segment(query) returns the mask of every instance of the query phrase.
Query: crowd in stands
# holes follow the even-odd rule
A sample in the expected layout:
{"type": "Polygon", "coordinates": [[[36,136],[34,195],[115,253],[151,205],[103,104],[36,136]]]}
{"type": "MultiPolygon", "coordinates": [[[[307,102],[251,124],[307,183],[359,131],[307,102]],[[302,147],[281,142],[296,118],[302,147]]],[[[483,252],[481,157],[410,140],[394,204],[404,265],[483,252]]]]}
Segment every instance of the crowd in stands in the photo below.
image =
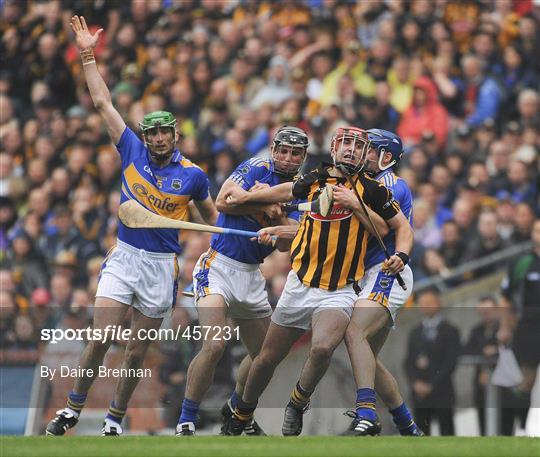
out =
{"type": "MultiPolygon", "coordinates": [[[[396,131],[403,139],[407,150],[397,172],[413,189],[416,242],[413,257],[415,279],[444,273],[461,264],[528,239],[534,218],[539,216],[540,88],[540,8],[533,0],[396,0],[344,1],[340,0],[268,1],[146,0],[88,2],[83,0],[1,0],[0,85],[0,341],[3,348],[38,348],[38,328],[59,325],[71,315],[88,319],[103,256],[115,243],[121,179],[119,157],[89,96],[68,19],[74,14],[83,15],[92,31],[104,28],[95,52],[99,69],[112,94],[114,105],[135,132],[144,113],[163,108],[176,115],[182,138],[178,149],[208,173],[213,197],[238,163],[253,156],[267,156],[274,130],[285,123],[306,129],[311,140],[305,170],[329,159],[330,138],[335,128],[345,124],[396,131]]],[[[210,236],[183,232],[182,287],[191,282],[191,272],[197,258],[208,246],[210,236]]],[[[287,255],[274,255],[263,265],[273,304],[279,296],[289,267],[287,255]]],[[[490,273],[489,267],[474,274],[490,273]]]]}

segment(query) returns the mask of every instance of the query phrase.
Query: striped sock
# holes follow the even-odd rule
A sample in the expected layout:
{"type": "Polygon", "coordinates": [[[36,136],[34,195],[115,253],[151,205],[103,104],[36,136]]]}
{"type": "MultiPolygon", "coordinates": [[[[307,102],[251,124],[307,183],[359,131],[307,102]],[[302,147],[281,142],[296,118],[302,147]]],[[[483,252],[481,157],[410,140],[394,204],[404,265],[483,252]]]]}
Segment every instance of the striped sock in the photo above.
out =
{"type": "Polygon", "coordinates": [[[295,407],[299,409],[304,409],[309,404],[310,398],[314,391],[308,391],[302,388],[299,381],[298,381],[291,395],[290,403],[295,407]]]}
{"type": "Polygon", "coordinates": [[[119,424],[121,424],[122,420],[126,413],[126,410],[122,410],[117,408],[113,400],[110,405],[107,413],[106,418],[119,424]]]}
{"type": "Polygon", "coordinates": [[[84,407],[85,402],[88,394],[78,394],[72,391],[68,394],[67,403],[67,407],[79,415],[84,407]]]}
{"type": "Polygon", "coordinates": [[[254,412],[257,406],[257,402],[253,403],[246,403],[240,398],[238,398],[236,406],[233,413],[236,418],[242,421],[246,422],[252,419],[254,415],[254,412]]]}
{"type": "Polygon", "coordinates": [[[188,422],[196,423],[199,409],[200,403],[187,399],[189,398],[184,398],[182,405],[182,409],[181,413],[178,424],[188,422]]]}
{"type": "Polygon", "coordinates": [[[412,427],[413,427],[415,423],[413,418],[405,403],[403,403],[398,407],[389,411],[393,418],[394,423],[400,431],[406,431],[412,427]]]}
{"type": "Polygon", "coordinates": [[[376,398],[374,389],[370,388],[361,388],[357,390],[356,408],[356,412],[357,416],[363,418],[370,420],[377,420],[376,407],[376,398]]]}

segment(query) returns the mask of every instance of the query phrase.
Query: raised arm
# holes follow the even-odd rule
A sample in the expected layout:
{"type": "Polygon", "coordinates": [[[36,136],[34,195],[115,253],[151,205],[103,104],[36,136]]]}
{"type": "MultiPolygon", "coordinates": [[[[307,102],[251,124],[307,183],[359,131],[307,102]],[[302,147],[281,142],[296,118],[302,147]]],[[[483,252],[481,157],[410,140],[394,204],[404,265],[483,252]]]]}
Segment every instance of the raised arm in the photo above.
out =
{"type": "Polygon", "coordinates": [[[83,69],[88,88],[94,105],[105,122],[108,131],[111,138],[115,145],[119,143],[121,136],[125,129],[126,125],[120,114],[113,106],[110,92],[98,70],[94,55],[93,50],[103,29],[99,29],[93,36],[89,31],[85,20],[83,16],[73,16],[71,20],[71,26],[75,34],[76,42],[81,56],[83,69]]]}

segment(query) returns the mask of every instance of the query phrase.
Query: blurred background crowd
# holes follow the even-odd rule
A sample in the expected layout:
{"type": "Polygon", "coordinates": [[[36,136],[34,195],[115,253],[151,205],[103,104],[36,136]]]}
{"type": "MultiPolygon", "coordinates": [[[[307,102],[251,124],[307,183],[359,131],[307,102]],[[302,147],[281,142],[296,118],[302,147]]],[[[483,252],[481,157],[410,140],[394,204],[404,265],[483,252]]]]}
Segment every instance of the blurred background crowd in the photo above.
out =
{"type": "MultiPolygon", "coordinates": [[[[89,96],[68,19],[74,14],[83,15],[91,29],[105,28],[95,51],[99,69],[112,94],[114,104],[135,132],[144,113],[164,108],[176,115],[182,138],[178,149],[208,173],[213,197],[236,165],[252,156],[267,156],[274,130],[285,123],[306,129],[311,140],[305,170],[329,159],[330,138],[335,128],[345,124],[396,131],[403,139],[407,149],[398,171],[413,190],[416,241],[413,256],[414,279],[444,274],[457,266],[529,239],[533,220],[539,216],[540,88],[540,6],[532,0],[373,0],[360,2],[333,0],[262,1],[168,0],[95,1],[77,0],[1,0],[0,131],[0,344],[3,349],[37,350],[39,328],[88,323],[102,259],[115,242],[120,188],[120,159],[89,96]]],[[[210,241],[207,235],[184,233],[182,288],[190,283],[193,266],[210,241]]],[[[274,255],[263,265],[273,305],[277,301],[289,268],[287,255],[274,255]]],[[[491,272],[489,268],[474,272],[477,277],[491,272]]],[[[185,298],[188,320],[194,317],[185,298]]]]}

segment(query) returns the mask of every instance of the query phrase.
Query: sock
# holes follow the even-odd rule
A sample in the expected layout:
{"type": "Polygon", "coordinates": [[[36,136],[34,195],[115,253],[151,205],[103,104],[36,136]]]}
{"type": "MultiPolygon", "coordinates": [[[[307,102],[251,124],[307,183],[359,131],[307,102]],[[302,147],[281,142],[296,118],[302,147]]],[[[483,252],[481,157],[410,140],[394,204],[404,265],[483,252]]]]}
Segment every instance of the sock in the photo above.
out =
{"type": "Polygon", "coordinates": [[[238,403],[238,400],[242,397],[235,391],[237,390],[234,390],[231,395],[229,400],[231,409],[234,411],[238,403]]]}
{"type": "Polygon", "coordinates": [[[67,408],[73,411],[76,415],[78,417],[84,407],[85,402],[88,394],[78,394],[72,391],[68,394],[67,403],[67,408]]]}
{"type": "Polygon", "coordinates": [[[370,420],[377,420],[376,407],[376,397],[374,389],[370,388],[361,388],[357,390],[356,411],[357,417],[361,417],[370,420]]]}
{"type": "Polygon", "coordinates": [[[190,422],[194,423],[197,421],[197,417],[199,409],[200,403],[187,399],[189,398],[184,398],[182,405],[182,409],[178,424],[179,423],[190,422]]]}
{"type": "Polygon", "coordinates": [[[236,406],[233,413],[236,418],[242,421],[246,422],[252,419],[254,415],[254,412],[257,406],[257,402],[253,403],[248,403],[244,402],[241,398],[238,398],[236,406]]]}
{"type": "Polygon", "coordinates": [[[405,432],[412,428],[415,424],[414,420],[410,412],[405,403],[403,403],[398,407],[388,411],[391,413],[394,422],[401,434],[402,431],[405,432]]]}
{"type": "Polygon", "coordinates": [[[115,405],[114,400],[111,403],[107,413],[106,418],[119,424],[121,424],[123,418],[126,413],[126,410],[122,410],[117,408],[115,405]]]}
{"type": "Polygon", "coordinates": [[[298,381],[291,395],[290,403],[295,407],[299,409],[304,409],[309,404],[310,398],[314,391],[309,391],[302,388],[299,381],[298,381]]]}

